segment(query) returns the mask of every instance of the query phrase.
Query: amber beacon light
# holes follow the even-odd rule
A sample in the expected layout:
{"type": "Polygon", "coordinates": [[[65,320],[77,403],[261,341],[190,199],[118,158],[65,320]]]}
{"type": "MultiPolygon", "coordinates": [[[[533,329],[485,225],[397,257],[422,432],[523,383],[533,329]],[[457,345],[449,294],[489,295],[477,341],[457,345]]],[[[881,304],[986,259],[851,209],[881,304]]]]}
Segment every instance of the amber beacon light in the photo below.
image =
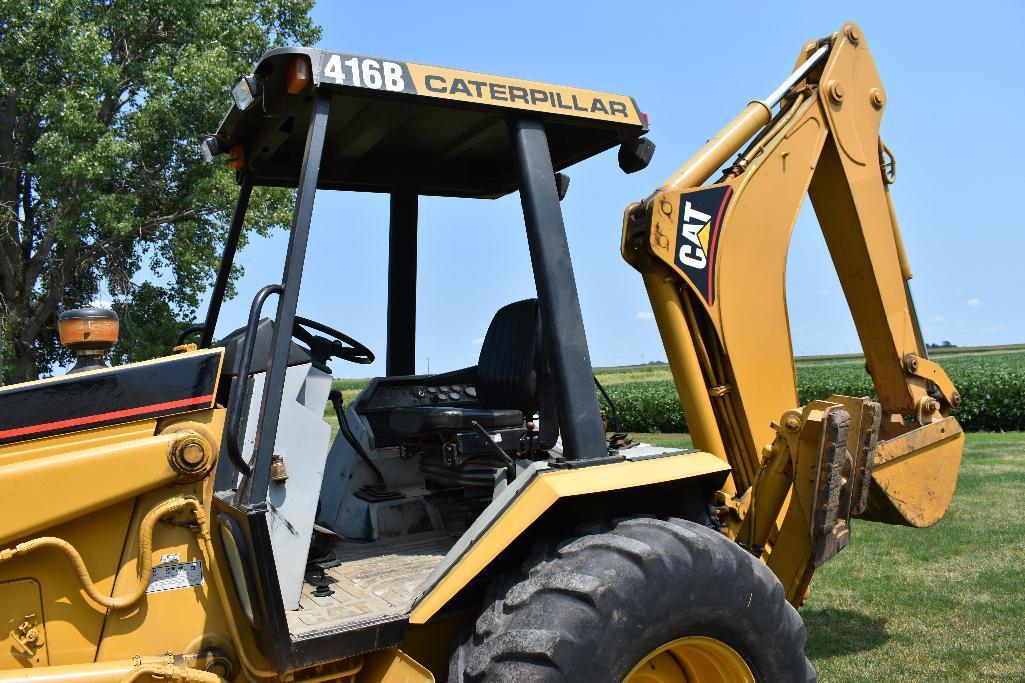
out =
{"type": "Polygon", "coordinates": [[[61,344],[75,353],[77,360],[76,365],[68,372],[72,373],[107,367],[103,357],[118,340],[119,320],[117,313],[112,310],[97,308],[81,308],[63,312],[58,319],[58,325],[61,344]]]}

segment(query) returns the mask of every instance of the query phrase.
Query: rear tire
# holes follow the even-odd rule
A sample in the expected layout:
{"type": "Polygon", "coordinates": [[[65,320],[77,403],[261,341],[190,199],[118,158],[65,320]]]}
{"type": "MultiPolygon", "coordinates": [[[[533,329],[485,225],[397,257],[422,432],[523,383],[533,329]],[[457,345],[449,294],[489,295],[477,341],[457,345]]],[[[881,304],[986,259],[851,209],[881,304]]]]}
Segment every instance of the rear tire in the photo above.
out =
{"type": "Polygon", "coordinates": [[[702,636],[723,642],[742,657],[757,681],[816,681],[816,674],[804,654],[805,626],[794,608],[785,600],[783,587],[767,567],[721,534],[691,521],[633,517],[584,528],[581,534],[558,543],[548,540],[537,545],[518,575],[502,577],[491,584],[474,631],[463,634],[450,659],[449,681],[556,681],[619,682],[652,653],[668,643],[687,636],[702,636]]]}

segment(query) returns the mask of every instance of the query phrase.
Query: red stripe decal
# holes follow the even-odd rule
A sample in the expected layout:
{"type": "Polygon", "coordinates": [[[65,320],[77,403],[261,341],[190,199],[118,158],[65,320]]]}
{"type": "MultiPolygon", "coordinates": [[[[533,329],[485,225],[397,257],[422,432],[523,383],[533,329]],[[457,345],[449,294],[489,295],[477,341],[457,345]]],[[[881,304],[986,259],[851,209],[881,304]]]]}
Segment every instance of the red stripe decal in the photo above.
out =
{"type": "Polygon", "coordinates": [[[210,403],[213,399],[213,394],[208,395],[149,405],[77,418],[69,419],[0,431],[0,439],[26,435],[113,420],[121,418],[137,416],[176,408],[187,407],[205,403],[210,403]]]}
{"type": "Polygon", "coordinates": [[[724,196],[716,218],[716,221],[711,238],[708,258],[709,260],[707,298],[710,307],[714,300],[714,278],[715,254],[717,247],[717,240],[722,220],[728,200],[732,193],[732,186],[727,186],[727,190],[724,196]]]}

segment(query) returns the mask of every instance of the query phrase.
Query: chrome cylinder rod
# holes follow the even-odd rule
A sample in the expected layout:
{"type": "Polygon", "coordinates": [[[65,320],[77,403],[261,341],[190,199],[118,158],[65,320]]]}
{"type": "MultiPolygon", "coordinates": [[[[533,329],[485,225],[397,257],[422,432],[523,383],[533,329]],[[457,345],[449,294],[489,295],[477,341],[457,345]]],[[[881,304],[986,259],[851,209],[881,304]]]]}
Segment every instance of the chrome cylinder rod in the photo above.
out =
{"type": "Polygon", "coordinates": [[[759,101],[771,110],[790,90],[795,84],[806,76],[818,63],[826,58],[829,52],[830,48],[829,44],[824,44],[817,49],[810,57],[793,71],[782,84],[778,87],[767,97],[759,101]]]}

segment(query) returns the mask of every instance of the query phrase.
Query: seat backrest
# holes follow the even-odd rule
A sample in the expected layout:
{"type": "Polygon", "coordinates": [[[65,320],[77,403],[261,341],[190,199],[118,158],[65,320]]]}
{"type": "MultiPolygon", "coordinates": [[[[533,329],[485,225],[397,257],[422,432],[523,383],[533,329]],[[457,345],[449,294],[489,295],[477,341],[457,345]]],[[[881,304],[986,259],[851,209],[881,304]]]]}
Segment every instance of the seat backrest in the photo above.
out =
{"type": "Polygon", "coordinates": [[[497,311],[488,329],[481,349],[477,370],[477,388],[478,396],[484,407],[492,409],[501,408],[522,410],[526,416],[534,413],[536,406],[539,380],[541,341],[540,315],[537,299],[528,299],[507,305],[497,311]]]}

